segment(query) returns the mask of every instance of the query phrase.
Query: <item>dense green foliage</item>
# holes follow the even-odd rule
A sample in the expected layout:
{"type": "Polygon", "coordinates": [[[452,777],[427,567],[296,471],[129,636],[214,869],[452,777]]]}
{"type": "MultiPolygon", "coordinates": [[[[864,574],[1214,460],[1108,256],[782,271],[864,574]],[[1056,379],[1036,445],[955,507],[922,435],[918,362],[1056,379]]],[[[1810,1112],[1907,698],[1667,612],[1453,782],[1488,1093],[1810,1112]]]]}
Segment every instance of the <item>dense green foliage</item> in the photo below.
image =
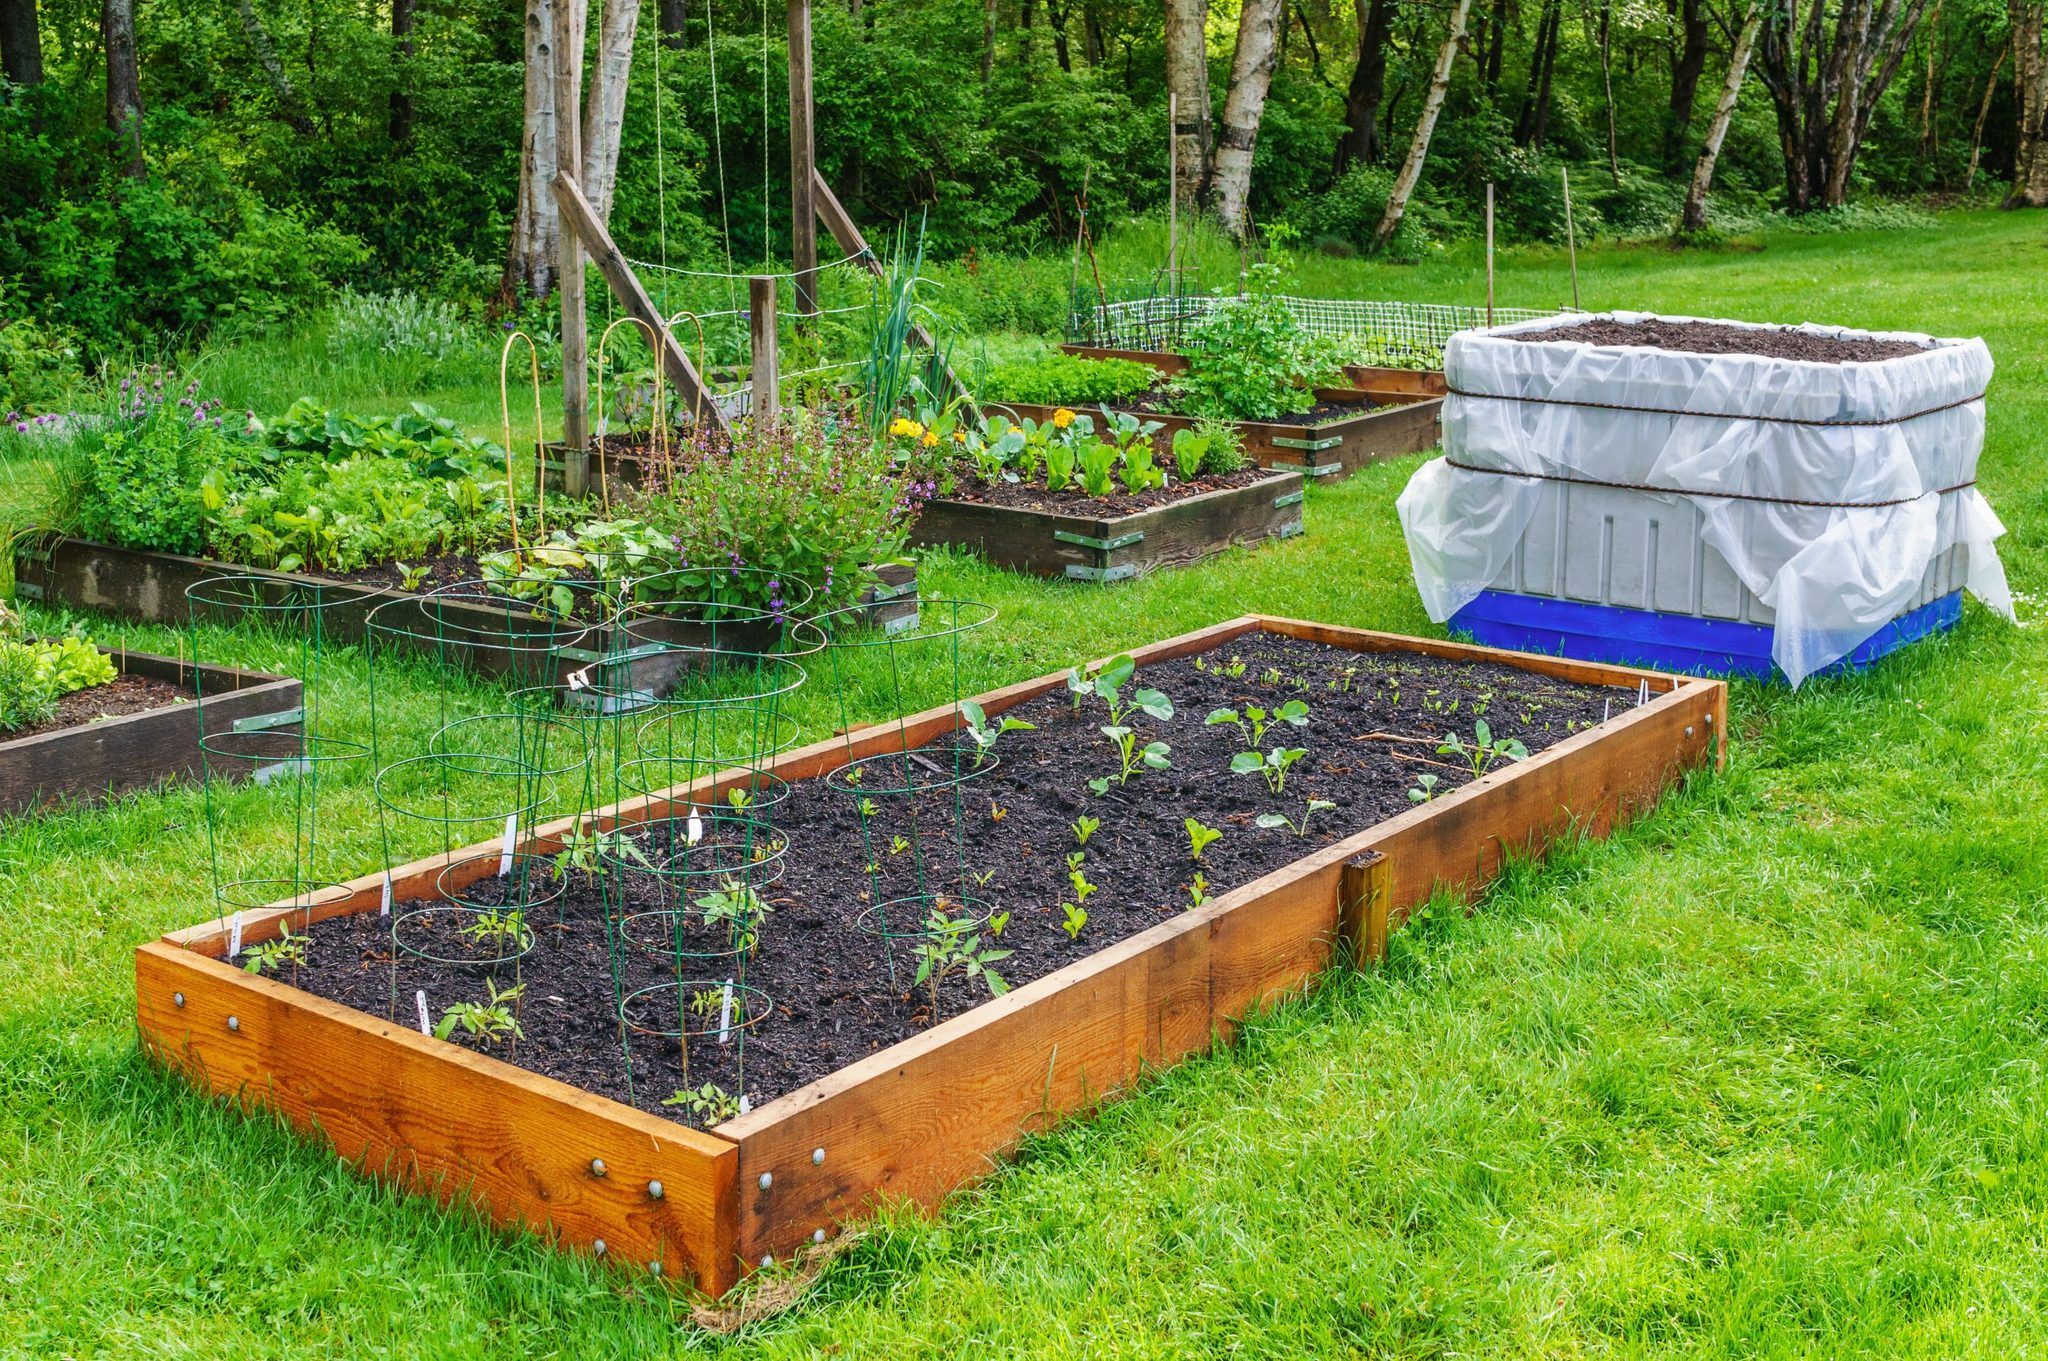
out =
{"type": "Polygon", "coordinates": [[[1113,403],[1143,392],[1159,379],[1158,370],[1137,361],[1114,359],[1091,359],[1054,352],[1030,360],[1013,360],[991,366],[971,378],[978,398],[985,402],[1018,402],[1041,405],[1113,403]]]}
{"type": "Polygon", "coordinates": [[[1181,406],[1194,415],[1231,420],[1270,420],[1309,409],[1315,404],[1314,385],[1334,381],[1347,351],[1336,340],[1308,333],[1278,296],[1282,275],[1274,265],[1260,263],[1247,271],[1247,290],[1240,296],[1229,298],[1190,328],[1182,345],[1190,365],[1174,382],[1181,406]]]}
{"type": "Polygon", "coordinates": [[[0,735],[49,719],[56,713],[59,700],[67,694],[112,682],[117,673],[113,663],[91,643],[72,634],[39,639],[26,634],[20,614],[0,602],[0,735]]]}

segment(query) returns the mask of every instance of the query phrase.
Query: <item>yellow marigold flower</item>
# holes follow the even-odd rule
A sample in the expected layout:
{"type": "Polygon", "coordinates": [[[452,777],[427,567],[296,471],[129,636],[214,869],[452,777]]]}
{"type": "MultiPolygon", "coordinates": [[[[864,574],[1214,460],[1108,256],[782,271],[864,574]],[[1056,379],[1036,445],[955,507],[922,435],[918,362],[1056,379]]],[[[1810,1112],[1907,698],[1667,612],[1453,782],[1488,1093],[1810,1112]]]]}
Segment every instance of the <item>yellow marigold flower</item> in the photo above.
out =
{"type": "Polygon", "coordinates": [[[953,435],[954,440],[958,443],[966,444],[966,435],[964,431],[956,430],[953,435]]]}
{"type": "Polygon", "coordinates": [[[890,425],[889,432],[892,436],[905,437],[914,437],[922,432],[922,427],[916,422],[904,417],[899,416],[890,425]]]}
{"type": "Polygon", "coordinates": [[[921,444],[927,448],[935,446],[939,443],[939,436],[934,432],[928,430],[923,433],[921,440],[921,444]]]}
{"type": "Polygon", "coordinates": [[[1052,420],[1055,427],[1061,429],[1067,428],[1075,418],[1075,412],[1065,407],[1060,407],[1054,411],[1052,420]]]}

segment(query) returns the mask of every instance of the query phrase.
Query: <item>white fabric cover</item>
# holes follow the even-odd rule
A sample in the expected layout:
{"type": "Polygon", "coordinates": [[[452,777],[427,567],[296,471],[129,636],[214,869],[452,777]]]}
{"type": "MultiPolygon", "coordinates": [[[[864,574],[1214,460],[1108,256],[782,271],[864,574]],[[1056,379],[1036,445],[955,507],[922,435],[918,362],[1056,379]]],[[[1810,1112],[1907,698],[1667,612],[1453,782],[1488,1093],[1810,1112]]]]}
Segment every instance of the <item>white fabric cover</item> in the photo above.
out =
{"type": "MultiPolygon", "coordinates": [[[[1848,653],[1901,612],[1937,554],[1965,545],[1968,589],[1989,607],[2012,618],[2012,603],[1994,543],[2004,528],[1976,487],[1949,494],[1960,502],[1955,516],[1938,517],[1939,489],[1974,480],[1985,432],[1981,399],[1896,424],[1823,426],[1788,424],[1754,417],[1889,421],[1983,394],[1994,366],[1984,342],[1814,326],[1796,328],[1823,335],[1911,340],[1930,347],[1923,353],[1880,362],[1837,364],[1569,342],[1531,342],[1503,338],[1601,318],[1566,316],[1456,334],[1446,344],[1445,456],[1420,468],[1397,501],[1416,582],[1430,618],[1442,623],[1496,581],[1531,519],[1541,482],[1453,468],[1451,464],[1669,488],[1688,495],[1703,515],[1705,538],[1776,618],[1773,658],[1793,684],[1848,653]],[[1848,509],[1772,505],[1714,496],[1717,491],[1832,502],[1904,501],[1890,507],[1848,509]],[[1693,416],[1499,399],[1533,397],[1710,413],[1693,416]]],[[[1623,322],[1693,319],[1613,311],[1600,317],[1623,322]]]]}

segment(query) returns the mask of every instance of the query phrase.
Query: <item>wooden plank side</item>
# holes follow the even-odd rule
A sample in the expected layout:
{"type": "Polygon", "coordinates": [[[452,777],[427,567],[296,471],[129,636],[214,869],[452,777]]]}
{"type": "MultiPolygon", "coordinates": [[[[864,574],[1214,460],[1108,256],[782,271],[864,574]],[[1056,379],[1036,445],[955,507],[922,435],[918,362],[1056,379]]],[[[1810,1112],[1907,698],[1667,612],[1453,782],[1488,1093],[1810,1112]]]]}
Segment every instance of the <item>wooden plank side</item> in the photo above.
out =
{"type": "Polygon", "coordinates": [[[719,1127],[740,1146],[738,1239],[747,1262],[781,1256],[886,1200],[932,1207],[959,1186],[984,1174],[1024,1136],[1092,1107],[1136,1081],[1143,1066],[1169,1063],[1206,1048],[1211,1034],[1207,924],[1188,915],[1121,942],[719,1127]]]}
{"type": "Polygon", "coordinates": [[[1299,533],[1303,527],[1302,478],[1298,473],[1276,472],[1248,486],[1222,489],[1158,507],[1131,518],[1132,527],[1146,536],[1141,542],[1111,552],[1112,563],[1135,566],[1140,573],[1200,561],[1238,545],[1248,545],[1299,533]]]}
{"type": "Polygon", "coordinates": [[[1298,861],[1195,912],[1208,923],[1211,973],[1211,1020],[1220,1034],[1231,1035],[1244,1016],[1305,989],[1331,965],[1340,935],[1339,864],[1298,861]]]}
{"type": "Polygon", "coordinates": [[[665,1275],[719,1294],[736,1279],[734,1220],[737,1151],[727,1142],[367,1016],[174,947],[150,943],[137,951],[138,1021],[150,1052],[214,1094],[275,1109],[303,1131],[317,1132],[366,1171],[445,1200],[473,1200],[501,1225],[531,1227],[588,1251],[602,1240],[608,1258],[641,1270],[658,1261],[665,1275]]]}

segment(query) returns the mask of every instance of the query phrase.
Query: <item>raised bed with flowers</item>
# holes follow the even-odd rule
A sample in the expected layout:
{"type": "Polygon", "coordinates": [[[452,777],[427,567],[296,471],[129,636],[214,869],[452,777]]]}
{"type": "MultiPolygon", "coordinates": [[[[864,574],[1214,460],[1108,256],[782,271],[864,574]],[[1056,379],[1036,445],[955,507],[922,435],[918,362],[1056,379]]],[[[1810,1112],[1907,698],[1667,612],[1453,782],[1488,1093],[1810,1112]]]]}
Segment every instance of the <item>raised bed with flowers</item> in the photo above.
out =
{"type": "MultiPolygon", "coordinates": [[[[178,932],[137,951],[138,1017],[146,1046],[211,1092],[275,1109],[372,1173],[483,1208],[496,1220],[714,1294],[888,1200],[933,1205],[1028,1133],[1128,1088],[1144,1070],[1204,1051],[1252,1007],[1300,989],[1341,957],[1375,958],[1411,908],[1438,889],[1471,894],[1514,855],[1568,834],[1599,835],[1720,754],[1726,694],[1720,683],[1264,617],[1247,617],[793,749],[535,827],[522,842],[462,847],[295,902],[178,932]]],[[[985,610],[926,600],[917,637],[873,640],[826,622],[718,690],[727,718],[831,676],[853,691],[919,664],[933,678],[985,610]]],[[[702,727],[711,699],[671,699],[667,718],[702,727]]]]}
{"type": "MultiPolygon", "coordinates": [[[[202,744],[234,735],[262,734],[248,741],[288,745],[299,728],[301,686],[298,680],[119,649],[107,651],[79,637],[41,638],[27,634],[15,614],[0,604],[0,815],[22,814],[63,803],[92,803],[202,772],[202,744]]],[[[261,773],[261,763],[252,760],[241,764],[244,773],[261,773]]]]}

